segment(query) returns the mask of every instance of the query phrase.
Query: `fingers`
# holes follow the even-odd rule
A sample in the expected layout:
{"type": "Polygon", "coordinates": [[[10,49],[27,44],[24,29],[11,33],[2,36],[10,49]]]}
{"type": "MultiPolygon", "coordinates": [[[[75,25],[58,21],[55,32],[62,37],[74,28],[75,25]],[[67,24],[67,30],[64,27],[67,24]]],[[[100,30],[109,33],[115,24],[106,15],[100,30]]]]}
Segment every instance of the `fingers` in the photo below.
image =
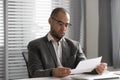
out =
{"type": "Polygon", "coordinates": [[[98,74],[101,74],[105,72],[106,70],[107,72],[107,64],[105,63],[101,63],[101,64],[97,66],[96,71],[98,74]]]}
{"type": "Polygon", "coordinates": [[[71,68],[59,67],[54,69],[53,69],[52,73],[54,77],[64,77],[70,75],[71,70],[69,69],[71,68]]]}
{"type": "Polygon", "coordinates": [[[64,70],[61,70],[59,75],[61,75],[63,77],[68,76],[70,74],[70,70],[66,69],[62,69],[64,70]]]}

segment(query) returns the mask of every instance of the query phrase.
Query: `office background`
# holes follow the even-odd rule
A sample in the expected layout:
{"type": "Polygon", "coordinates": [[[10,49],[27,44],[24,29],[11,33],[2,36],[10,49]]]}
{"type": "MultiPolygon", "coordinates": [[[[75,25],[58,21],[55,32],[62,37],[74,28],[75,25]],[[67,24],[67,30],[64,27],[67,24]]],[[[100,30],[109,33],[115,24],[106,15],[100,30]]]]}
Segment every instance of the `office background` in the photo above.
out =
{"type": "Polygon", "coordinates": [[[27,78],[28,76],[26,65],[23,57],[22,54],[23,51],[26,51],[28,42],[36,38],[46,35],[49,30],[48,18],[53,8],[58,7],[62,7],[66,8],[69,12],[71,16],[71,19],[72,27],[70,27],[66,35],[66,36],[71,38],[80,42],[85,53],[87,57],[88,58],[92,58],[100,56],[103,56],[103,61],[107,62],[109,66],[114,66],[114,68],[118,68],[120,67],[120,63],[117,63],[120,61],[119,48],[119,41],[120,43],[119,33],[120,27],[119,29],[120,21],[120,17],[119,13],[120,5],[120,0],[0,0],[0,80],[11,80],[16,79],[27,78]]]}

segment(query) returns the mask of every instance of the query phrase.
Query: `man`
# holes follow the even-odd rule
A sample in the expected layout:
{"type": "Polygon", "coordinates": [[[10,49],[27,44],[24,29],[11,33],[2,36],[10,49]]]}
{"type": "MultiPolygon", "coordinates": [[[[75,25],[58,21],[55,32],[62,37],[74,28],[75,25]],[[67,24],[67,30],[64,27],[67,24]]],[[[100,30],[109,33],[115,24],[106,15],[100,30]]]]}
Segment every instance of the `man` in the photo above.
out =
{"type": "MultiPolygon", "coordinates": [[[[49,21],[50,27],[50,32],[44,37],[31,41],[28,45],[28,51],[29,55],[28,66],[30,73],[32,77],[44,77],[48,76],[59,77],[64,77],[70,75],[71,71],[71,69],[74,69],[79,62],[80,61],[85,60],[86,58],[81,49],[79,42],[66,38],[64,36],[67,30],[71,24],[70,23],[70,17],[67,11],[63,8],[57,8],[53,10],[48,21],[49,21]]],[[[93,71],[99,74],[102,74],[107,68],[107,64],[105,63],[101,63],[101,64],[97,66],[97,68],[93,71]]]]}

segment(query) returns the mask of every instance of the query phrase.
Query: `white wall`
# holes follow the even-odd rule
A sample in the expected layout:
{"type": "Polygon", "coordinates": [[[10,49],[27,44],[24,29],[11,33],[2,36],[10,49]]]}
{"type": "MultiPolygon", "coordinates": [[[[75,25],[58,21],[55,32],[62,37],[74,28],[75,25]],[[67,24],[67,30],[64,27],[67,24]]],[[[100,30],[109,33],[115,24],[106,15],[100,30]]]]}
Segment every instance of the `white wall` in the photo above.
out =
{"type": "Polygon", "coordinates": [[[89,58],[97,57],[98,55],[98,25],[99,27],[98,22],[99,22],[98,19],[99,19],[98,14],[98,0],[86,0],[86,42],[87,56],[89,58]]]}

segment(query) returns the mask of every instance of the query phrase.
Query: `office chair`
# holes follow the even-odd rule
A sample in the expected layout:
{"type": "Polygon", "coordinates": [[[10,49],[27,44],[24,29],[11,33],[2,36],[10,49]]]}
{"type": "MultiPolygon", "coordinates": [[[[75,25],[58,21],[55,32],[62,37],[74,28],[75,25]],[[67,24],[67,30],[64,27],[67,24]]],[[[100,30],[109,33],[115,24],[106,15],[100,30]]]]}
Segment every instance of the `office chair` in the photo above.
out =
{"type": "Polygon", "coordinates": [[[25,61],[27,68],[29,78],[31,78],[30,73],[28,67],[28,52],[22,52],[23,57],[25,61]]]}

